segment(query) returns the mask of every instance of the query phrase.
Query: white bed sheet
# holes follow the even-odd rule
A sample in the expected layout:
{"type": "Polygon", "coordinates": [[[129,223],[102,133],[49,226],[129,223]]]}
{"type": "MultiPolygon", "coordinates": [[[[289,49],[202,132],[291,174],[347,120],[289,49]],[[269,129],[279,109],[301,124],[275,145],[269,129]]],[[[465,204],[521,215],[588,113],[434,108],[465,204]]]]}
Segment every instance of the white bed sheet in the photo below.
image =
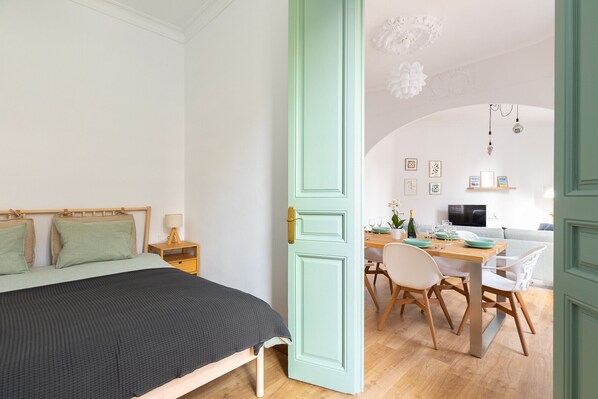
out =
{"type": "Polygon", "coordinates": [[[31,268],[29,272],[18,274],[0,276],[0,292],[6,292],[46,285],[78,280],[132,271],[157,268],[172,267],[156,254],[142,253],[130,259],[104,262],[95,262],[58,269],[53,266],[44,266],[31,268]]]}

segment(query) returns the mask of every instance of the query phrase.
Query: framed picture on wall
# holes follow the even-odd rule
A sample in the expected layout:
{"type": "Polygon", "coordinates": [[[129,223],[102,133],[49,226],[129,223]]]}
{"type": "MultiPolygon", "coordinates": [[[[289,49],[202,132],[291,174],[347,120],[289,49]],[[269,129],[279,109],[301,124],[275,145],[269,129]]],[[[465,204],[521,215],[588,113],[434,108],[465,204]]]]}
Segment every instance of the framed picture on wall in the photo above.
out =
{"type": "Polygon", "coordinates": [[[470,176],[469,179],[469,187],[472,188],[477,188],[481,187],[480,176],[470,176]]]}
{"type": "Polygon", "coordinates": [[[507,176],[498,176],[497,181],[498,179],[498,187],[501,188],[507,188],[509,187],[508,183],[508,179],[507,176]]]}
{"type": "Polygon", "coordinates": [[[417,195],[417,179],[413,179],[412,178],[408,179],[404,179],[404,195],[407,196],[413,196],[417,195]]]}
{"type": "Polygon", "coordinates": [[[442,188],[441,183],[429,183],[429,194],[432,195],[441,195],[441,190],[442,188]]]}
{"type": "Polygon", "coordinates": [[[405,171],[417,171],[417,164],[418,162],[416,158],[405,158],[405,171]]]}
{"type": "Polygon", "coordinates": [[[429,161],[429,177],[432,178],[438,178],[442,177],[442,161],[441,161],[431,160],[433,161],[429,161]]]}
{"type": "Polygon", "coordinates": [[[488,188],[495,187],[495,175],[493,171],[483,171],[480,173],[481,177],[481,187],[488,188]]]}

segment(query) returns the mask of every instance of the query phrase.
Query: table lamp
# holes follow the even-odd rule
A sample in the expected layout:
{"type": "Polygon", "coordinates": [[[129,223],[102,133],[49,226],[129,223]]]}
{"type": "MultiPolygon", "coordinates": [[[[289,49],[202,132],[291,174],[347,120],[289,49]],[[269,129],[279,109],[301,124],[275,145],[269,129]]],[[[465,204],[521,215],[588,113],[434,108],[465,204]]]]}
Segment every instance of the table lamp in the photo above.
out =
{"type": "Polygon", "coordinates": [[[178,233],[177,228],[183,225],[183,214],[166,214],[165,217],[165,226],[171,230],[168,240],[168,245],[172,245],[174,243],[180,243],[181,241],[178,233]]]}

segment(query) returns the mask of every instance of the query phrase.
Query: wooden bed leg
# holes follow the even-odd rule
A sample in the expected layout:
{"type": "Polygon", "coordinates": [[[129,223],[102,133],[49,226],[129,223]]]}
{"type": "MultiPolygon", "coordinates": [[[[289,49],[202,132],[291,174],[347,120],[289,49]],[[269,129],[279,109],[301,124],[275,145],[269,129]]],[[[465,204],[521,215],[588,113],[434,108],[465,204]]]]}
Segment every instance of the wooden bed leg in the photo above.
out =
{"type": "Polygon", "coordinates": [[[256,396],[260,398],[264,396],[264,353],[265,349],[261,348],[258,354],[256,362],[256,396]]]}

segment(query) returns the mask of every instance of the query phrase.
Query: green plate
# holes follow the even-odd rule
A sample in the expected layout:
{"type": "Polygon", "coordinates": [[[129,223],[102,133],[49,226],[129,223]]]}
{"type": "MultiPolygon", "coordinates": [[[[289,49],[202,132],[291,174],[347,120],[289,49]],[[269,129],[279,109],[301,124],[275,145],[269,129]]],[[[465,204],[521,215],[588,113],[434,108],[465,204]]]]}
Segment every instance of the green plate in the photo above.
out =
{"type": "Polygon", "coordinates": [[[417,238],[407,238],[402,241],[406,244],[412,245],[421,248],[426,248],[431,246],[431,242],[428,240],[421,239],[417,238]]]}
{"type": "Polygon", "coordinates": [[[386,234],[390,233],[390,227],[373,227],[372,230],[373,233],[382,234],[386,234]]]}
{"type": "Polygon", "coordinates": [[[480,240],[466,240],[465,242],[466,246],[472,247],[475,248],[481,248],[485,249],[492,248],[495,246],[494,241],[480,240]]]}
{"type": "MultiPolygon", "coordinates": [[[[449,235],[443,232],[439,232],[435,234],[436,238],[439,239],[445,240],[449,239],[449,235]]],[[[459,235],[457,234],[452,234],[454,235],[450,235],[450,239],[457,240],[455,239],[459,239],[459,235]]]]}

